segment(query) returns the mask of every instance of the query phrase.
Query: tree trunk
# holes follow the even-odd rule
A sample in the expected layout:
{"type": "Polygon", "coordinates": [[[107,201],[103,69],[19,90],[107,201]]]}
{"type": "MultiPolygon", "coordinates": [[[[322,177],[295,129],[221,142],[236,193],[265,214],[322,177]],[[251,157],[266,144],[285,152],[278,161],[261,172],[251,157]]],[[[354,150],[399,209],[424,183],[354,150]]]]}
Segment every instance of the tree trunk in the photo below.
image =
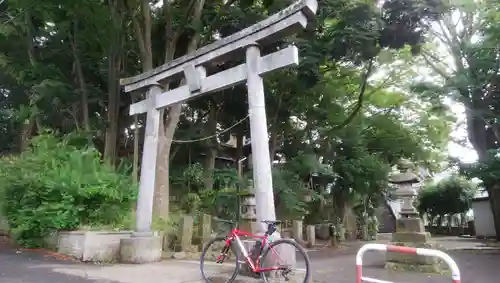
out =
{"type": "Polygon", "coordinates": [[[345,216],[346,200],[345,193],[341,191],[333,193],[333,215],[334,217],[333,222],[336,224],[341,224],[345,216]]]}
{"type": "MultiPolygon", "coordinates": [[[[481,113],[481,109],[473,109],[475,108],[466,110],[468,136],[470,141],[478,155],[479,162],[487,163],[490,157],[488,151],[486,124],[477,113],[481,113]]],[[[488,194],[491,206],[496,234],[496,239],[500,242],[500,193],[498,191],[494,182],[487,180],[482,180],[488,194]]],[[[475,97],[480,97],[478,93],[475,97]]],[[[475,106],[473,101],[473,106],[475,106]]]]}
{"type": "MultiPolygon", "coordinates": [[[[277,140],[278,136],[277,131],[277,126],[273,126],[271,129],[270,138],[270,142],[269,140],[270,146],[270,157],[271,163],[272,165],[275,159],[277,144],[277,140]]],[[[276,124],[276,122],[273,123],[276,124]]]]}
{"type": "Polygon", "coordinates": [[[77,79],[78,84],[79,84],[81,100],[81,107],[82,111],[83,121],[84,130],[88,133],[90,132],[90,126],[88,104],[88,93],[82,68],[76,38],[77,24],[76,19],[73,23],[73,35],[70,31],[68,34],[74,60],[77,79]]]}
{"type": "MultiPolygon", "coordinates": [[[[118,125],[120,94],[119,80],[121,65],[121,39],[122,12],[120,4],[120,1],[110,1],[111,6],[110,11],[113,27],[112,37],[108,53],[108,94],[107,117],[107,124],[105,136],[104,158],[110,164],[115,165],[117,153],[118,125]]],[[[133,166],[136,166],[135,161],[133,166]]]]}
{"type": "Polygon", "coordinates": [[[272,164],[274,160],[276,153],[277,143],[279,128],[279,122],[278,124],[279,115],[281,108],[283,97],[284,92],[280,92],[280,93],[275,111],[275,115],[272,121],[272,125],[270,135],[270,159],[272,164]]]}
{"type": "MultiPolygon", "coordinates": [[[[169,216],[169,170],[170,152],[174,135],[178,125],[182,108],[182,103],[178,103],[171,106],[166,112],[167,119],[162,131],[159,131],[159,143],[161,155],[158,156],[157,165],[157,176],[155,192],[155,209],[161,218],[167,219],[169,216]]],[[[201,25],[201,16],[205,1],[206,0],[197,0],[194,7],[192,17],[192,24],[197,31],[201,25]]],[[[174,54],[173,50],[178,36],[171,37],[167,36],[167,38],[172,38],[173,42],[167,42],[166,47],[167,51],[165,56],[166,61],[171,60],[174,54]]],[[[200,38],[199,31],[190,39],[186,53],[194,52],[197,48],[200,38]]]]}
{"type": "Polygon", "coordinates": [[[499,189],[497,185],[489,185],[491,186],[487,186],[487,191],[489,196],[489,200],[491,205],[491,209],[493,214],[494,223],[496,234],[496,241],[500,241],[500,210],[500,187],[499,189]]]}
{"type": "Polygon", "coordinates": [[[109,70],[108,79],[108,94],[107,117],[107,125],[105,135],[105,140],[104,157],[109,163],[113,165],[116,163],[117,151],[118,127],[119,106],[120,94],[120,90],[118,84],[119,73],[120,73],[119,61],[117,61],[117,54],[110,54],[108,60],[109,60],[108,65],[109,70]]]}
{"type": "Polygon", "coordinates": [[[241,126],[239,126],[237,130],[236,137],[236,149],[234,158],[236,162],[236,168],[238,175],[238,176],[241,180],[243,173],[243,165],[240,161],[243,157],[243,139],[244,135],[241,126]]]}
{"type": "Polygon", "coordinates": [[[134,147],[133,156],[133,179],[135,183],[138,183],[139,169],[139,134],[138,119],[137,115],[135,116],[134,117],[134,142],[133,149],[134,147]]]}
{"type": "MultiPolygon", "coordinates": [[[[19,148],[20,152],[25,151],[29,145],[29,141],[31,137],[37,114],[35,112],[31,112],[27,118],[23,122],[20,133],[19,140],[19,148]]],[[[28,57],[30,61],[31,67],[35,67],[36,63],[36,58],[35,51],[33,43],[33,25],[30,13],[30,10],[25,12],[26,35],[27,45],[27,49],[28,57]]],[[[34,102],[30,90],[26,90],[26,94],[28,98],[30,105],[28,106],[32,107],[34,102]]]]}
{"type": "MultiPolygon", "coordinates": [[[[178,124],[183,104],[179,103],[171,106],[168,110],[161,111],[162,117],[166,118],[165,125],[162,125],[158,131],[158,153],[156,178],[155,187],[155,195],[154,212],[162,218],[167,219],[169,215],[169,170],[170,152],[175,131],[178,124]]],[[[163,1],[166,23],[165,64],[173,59],[178,39],[191,18],[192,24],[196,30],[200,30],[201,22],[201,15],[205,0],[191,1],[194,5],[185,16],[186,24],[181,24],[175,33],[173,31],[173,18],[169,1],[163,1]]],[[[139,46],[141,57],[143,72],[153,69],[153,55],[151,41],[151,29],[152,25],[151,12],[149,1],[142,1],[141,8],[143,26],[136,16],[132,17],[132,21],[139,46]]],[[[195,51],[200,38],[200,33],[195,33],[188,44],[187,53],[195,51]]],[[[135,12],[133,7],[132,14],[135,12]]]]}
{"type": "MultiPolygon", "coordinates": [[[[213,173],[215,168],[215,164],[217,152],[218,142],[216,137],[208,140],[207,145],[205,161],[204,172],[204,189],[209,190],[213,189],[214,182],[213,179],[213,173]]],[[[210,107],[208,121],[208,135],[212,135],[216,134],[217,128],[217,113],[218,109],[216,104],[211,104],[210,107]]]]}
{"type": "Polygon", "coordinates": [[[205,166],[204,171],[205,169],[204,188],[205,190],[209,190],[213,189],[214,182],[213,175],[215,168],[215,163],[216,159],[217,151],[214,147],[210,146],[207,150],[207,154],[205,162],[205,166]]]}
{"type": "Polygon", "coordinates": [[[29,141],[31,137],[32,132],[35,120],[34,116],[30,114],[30,117],[25,120],[22,126],[21,133],[20,132],[19,149],[21,153],[27,149],[29,145],[29,141]]]}
{"type": "Polygon", "coordinates": [[[159,148],[158,153],[156,183],[155,188],[154,207],[154,211],[156,215],[158,215],[164,219],[168,219],[169,215],[169,156],[168,151],[169,153],[172,143],[163,135],[159,135],[159,148]]]}

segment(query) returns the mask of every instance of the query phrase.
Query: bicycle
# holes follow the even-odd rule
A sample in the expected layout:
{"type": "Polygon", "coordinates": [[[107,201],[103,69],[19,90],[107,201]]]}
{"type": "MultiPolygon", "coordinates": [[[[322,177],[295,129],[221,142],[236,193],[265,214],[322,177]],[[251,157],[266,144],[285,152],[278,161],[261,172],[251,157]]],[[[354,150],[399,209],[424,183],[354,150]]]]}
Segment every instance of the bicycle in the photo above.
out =
{"type": "Polygon", "coordinates": [[[304,256],[305,273],[303,272],[305,276],[304,280],[295,281],[301,283],[308,283],[310,275],[310,261],[306,251],[300,244],[290,239],[280,239],[270,242],[269,238],[273,233],[277,231],[277,224],[282,223],[279,221],[261,221],[267,225],[267,230],[263,236],[254,235],[235,228],[236,223],[232,221],[220,219],[215,220],[231,224],[231,229],[227,236],[217,236],[206,244],[202,252],[200,259],[200,269],[203,280],[207,283],[230,283],[234,281],[238,274],[241,267],[240,256],[243,256],[247,265],[253,277],[261,277],[264,283],[268,283],[270,278],[280,275],[284,277],[286,281],[290,281],[291,265],[284,263],[275,248],[279,245],[292,245],[296,253],[294,255],[296,258],[297,252],[304,256]],[[212,281],[212,278],[207,277],[205,270],[205,261],[210,255],[210,248],[215,245],[215,249],[222,248],[221,253],[213,255],[215,258],[215,264],[222,264],[227,260],[231,261],[231,256],[234,255],[234,269],[232,273],[227,281],[212,281]],[[258,239],[250,252],[246,249],[240,237],[248,237],[258,239]],[[262,267],[266,263],[272,263],[273,265],[269,267],[262,267]],[[272,258],[268,258],[269,255],[277,257],[272,258]]]}

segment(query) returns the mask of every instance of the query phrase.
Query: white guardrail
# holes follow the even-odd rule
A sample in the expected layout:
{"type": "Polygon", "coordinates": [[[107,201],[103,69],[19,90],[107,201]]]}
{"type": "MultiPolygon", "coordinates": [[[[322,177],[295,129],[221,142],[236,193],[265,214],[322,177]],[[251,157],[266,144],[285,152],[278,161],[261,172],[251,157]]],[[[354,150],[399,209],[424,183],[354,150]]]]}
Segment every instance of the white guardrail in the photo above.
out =
{"type": "Polygon", "coordinates": [[[390,281],[386,281],[368,277],[363,277],[362,266],[363,266],[362,261],[363,256],[366,251],[374,251],[389,252],[407,254],[413,254],[417,255],[433,257],[437,257],[443,260],[450,268],[452,275],[452,283],[461,283],[460,272],[458,266],[454,260],[448,255],[442,251],[429,249],[420,248],[416,248],[401,246],[388,245],[382,244],[367,244],[362,246],[358,252],[356,258],[356,283],[368,282],[377,283],[395,283],[390,281]]]}

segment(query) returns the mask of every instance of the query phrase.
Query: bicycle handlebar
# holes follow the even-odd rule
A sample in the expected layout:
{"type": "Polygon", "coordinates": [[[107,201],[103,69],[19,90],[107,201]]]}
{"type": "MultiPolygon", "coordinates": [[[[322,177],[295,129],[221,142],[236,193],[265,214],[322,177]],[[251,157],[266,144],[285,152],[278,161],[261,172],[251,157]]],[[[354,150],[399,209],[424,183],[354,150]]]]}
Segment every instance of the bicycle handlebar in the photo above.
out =
{"type": "MultiPolygon", "coordinates": [[[[281,223],[281,221],[275,220],[263,220],[262,223],[267,224],[267,228],[266,235],[272,235],[277,229],[277,225],[281,223]]],[[[216,221],[229,224],[232,226],[230,227],[237,227],[237,223],[236,221],[228,220],[217,217],[215,217],[215,216],[211,218],[215,221],[216,221]]]]}
{"type": "MultiPolygon", "coordinates": [[[[215,216],[211,218],[215,221],[222,222],[230,224],[236,224],[236,221],[228,220],[217,217],[216,218],[215,216]]],[[[262,223],[269,224],[281,224],[281,221],[277,220],[263,220],[262,223]]]]}

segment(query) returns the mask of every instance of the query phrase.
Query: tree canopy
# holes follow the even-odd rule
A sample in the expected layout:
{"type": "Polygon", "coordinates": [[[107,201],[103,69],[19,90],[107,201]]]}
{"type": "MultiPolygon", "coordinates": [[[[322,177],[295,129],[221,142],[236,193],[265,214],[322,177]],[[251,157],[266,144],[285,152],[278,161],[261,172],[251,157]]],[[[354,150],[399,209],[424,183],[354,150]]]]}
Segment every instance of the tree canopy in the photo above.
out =
{"type": "MultiPolygon", "coordinates": [[[[380,7],[373,1],[328,0],[320,2],[316,23],[309,31],[262,48],[266,52],[292,43],[300,47],[300,66],[268,76],[265,81],[270,153],[273,161],[275,195],[280,216],[310,213],[318,203],[328,203],[336,216],[341,218],[346,203],[361,199],[376,200],[387,187],[387,177],[391,167],[402,157],[435,171],[439,170],[455,119],[444,102],[444,96],[422,95],[422,91],[411,87],[411,78],[417,75],[412,64],[427,41],[426,32],[450,8],[435,0],[388,0],[380,7]],[[312,195],[312,204],[303,200],[312,195]]],[[[54,1],[12,0],[0,26],[0,152],[15,154],[28,150],[30,140],[48,128],[63,134],[78,132],[102,154],[104,161],[112,165],[130,163],[137,179],[145,117],[128,117],[128,105],[145,96],[141,94],[126,94],[119,88],[118,79],[146,71],[259,21],[293,2],[285,0],[263,1],[234,0],[226,1],[205,0],[173,1],[97,0],[54,1]]],[[[159,133],[161,159],[158,163],[158,176],[154,208],[159,215],[169,216],[169,203],[187,207],[184,202],[240,184],[236,181],[248,176],[250,168],[245,160],[251,152],[245,141],[250,138],[248,125],[246,87],[236,87],[165,109],[163,123],[159,133]],[[227,141],[234,138],[234,146],[227,146],[227,141]]],[[[240,63],[242,58],[230,58],[218,66],[225,69],[240,63]]]]}

